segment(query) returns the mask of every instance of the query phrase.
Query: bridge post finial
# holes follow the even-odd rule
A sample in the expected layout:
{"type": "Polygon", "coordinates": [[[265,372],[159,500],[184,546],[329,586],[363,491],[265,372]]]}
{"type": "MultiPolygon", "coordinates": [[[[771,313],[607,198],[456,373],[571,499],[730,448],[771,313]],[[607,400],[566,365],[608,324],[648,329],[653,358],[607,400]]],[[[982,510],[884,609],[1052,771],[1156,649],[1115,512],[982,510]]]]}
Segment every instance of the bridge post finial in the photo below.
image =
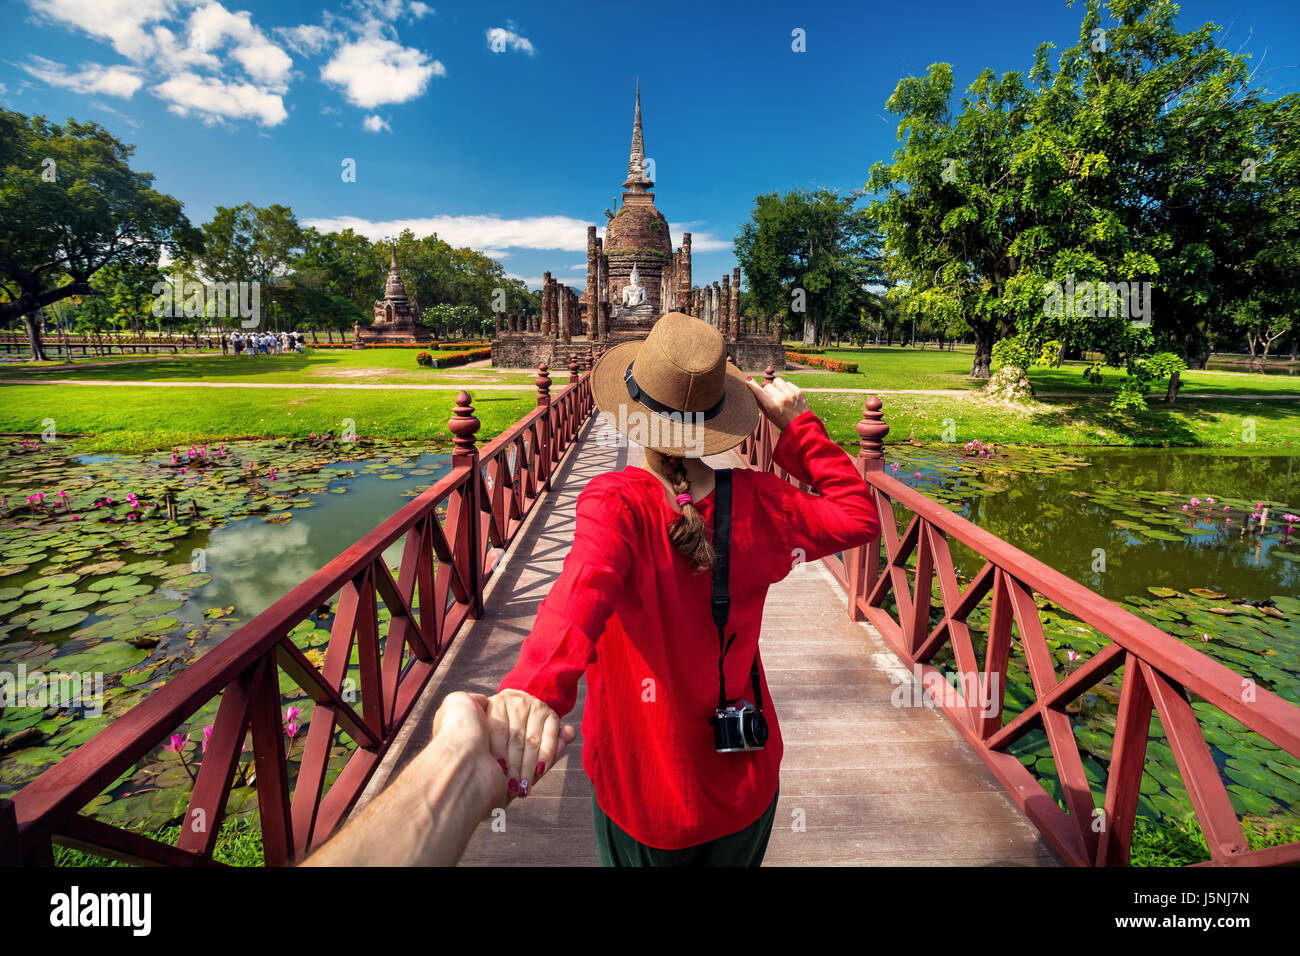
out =
{"type": "Polygon", "coordinates": [[[575,349],[570,352],[569,371],[571,385],[578,380],[580,369],[577,356],[579,352],[575,349]]]}
{"type": "Polygon", "coordinates": [[[862,472],[884,471],[884,440],[889,430],[882,411],[882,403],[878,396],[871,396],[865,401],[863,417],[856,425],[856,430],[860,437],[860,450],[858,456],[862,472]]]}
{"type": "Polygon", "coordinates": [[[774,367],[770,364],[765,368],[764,375],[764,383],[769,384],[773,382],[776,376],[774,367]]]}
{"type": "Polygon", "coordinates": [[[457,395],[452,417],[449,421],[448,426],[453,435],[453,464],[462,464],[466,458],[477,458],[476,433],[482,423],[473,415],[472,397],[467,391],[461,390],[457,395]]]}
{"type": "Polygon", "coordinates": [[[542,363],[539,367],[538,374],[535,380],[535,384],[537,388],[537,406],[550,405],[550,391],[551,379],[549,375],[549,368],[547,363],[542,363]]]}
{"type": "Polygon", "coordinates": [[[593,367],[594,352],[592,346],[588,345],[585,358],[585,363],[584,372],[590,372],[593,367]]]}

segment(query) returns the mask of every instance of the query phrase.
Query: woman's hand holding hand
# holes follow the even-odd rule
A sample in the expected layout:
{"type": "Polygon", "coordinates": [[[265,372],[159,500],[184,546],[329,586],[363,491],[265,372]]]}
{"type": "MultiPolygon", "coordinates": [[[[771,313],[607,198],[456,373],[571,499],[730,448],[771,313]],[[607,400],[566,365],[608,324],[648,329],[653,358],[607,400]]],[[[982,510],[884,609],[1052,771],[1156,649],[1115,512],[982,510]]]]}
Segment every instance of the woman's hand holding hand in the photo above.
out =
{"type": "Polygon", "coordinates": [[[489,726],[491,755],[497,759],[507,777],[510,796],[527,796],[535,782],[559,759],[567,745],[576,739],[576,729],[569,724],[561,727],[559,717],[552,708],[543,701],[523,691],[507,689],[488,699],[487,721],[489,726]]]}
{"type": "Polygon", "coordinates": [[[783,429],[802,413],[811,410],[810,406],[801,389],[777,376],[772,382],[761,385],[750,377],[746,379],[753,391],[763,413],[776,424],[778,428],[783,429]]]}

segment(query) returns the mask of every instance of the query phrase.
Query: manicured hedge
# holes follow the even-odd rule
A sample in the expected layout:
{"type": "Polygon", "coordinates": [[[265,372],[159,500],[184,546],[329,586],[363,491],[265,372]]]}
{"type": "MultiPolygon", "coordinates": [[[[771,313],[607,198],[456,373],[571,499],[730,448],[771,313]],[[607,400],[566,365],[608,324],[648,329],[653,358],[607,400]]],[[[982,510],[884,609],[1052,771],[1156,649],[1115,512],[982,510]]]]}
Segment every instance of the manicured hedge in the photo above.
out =
{"type": "Polygon", "coordinates": [[[787,354],[793,354],[800,363],[834,372],[857,373],[859,368],[857,363],[828,358],[818,355],[791,349],[787,347],[787,354]]]}
{"type": "Polygon", "coordinates": [[[436,354],[432,356],[434,368],[450,368],[491,357],[491,348],[486,348],[451,354],[436,354]]]}

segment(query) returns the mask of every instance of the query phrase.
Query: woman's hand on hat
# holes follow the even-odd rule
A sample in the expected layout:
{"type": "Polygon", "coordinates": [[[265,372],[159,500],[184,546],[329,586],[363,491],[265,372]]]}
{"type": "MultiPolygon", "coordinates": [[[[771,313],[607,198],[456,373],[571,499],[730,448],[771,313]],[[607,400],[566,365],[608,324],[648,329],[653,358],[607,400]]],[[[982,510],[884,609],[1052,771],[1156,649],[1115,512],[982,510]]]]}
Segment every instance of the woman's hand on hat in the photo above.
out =
{"type": "Polygon", "coordinates": [[[771,383],[760,384],[751,377],[745,378],[754,394],[762,412],[782,430],[802,413],[812,410],[802,390],[797,386],[777,376],[771,383]]]}
{"type": "Polygon", "coordinates": [[[561,726],[559,717],[552,708],[543,701],[521,690],[507,689],[489,698],[487,711],[491,752],[506,775],[511,798],[528,795],[533,785],[560,757],[569,743],[576,739],[576,729],[570,725],[561,726]]]}

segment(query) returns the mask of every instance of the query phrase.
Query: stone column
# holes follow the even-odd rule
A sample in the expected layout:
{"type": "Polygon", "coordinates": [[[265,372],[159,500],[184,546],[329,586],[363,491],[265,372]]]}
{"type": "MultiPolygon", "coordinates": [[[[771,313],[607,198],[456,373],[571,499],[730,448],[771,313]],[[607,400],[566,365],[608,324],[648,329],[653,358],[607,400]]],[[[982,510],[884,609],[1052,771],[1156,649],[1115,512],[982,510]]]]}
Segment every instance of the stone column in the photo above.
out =
{"type": "Polygon", "coordinates": [[[569,290],[564,286],[560,300],[559,321],[558,326],[552,332],[552,338],[558,337],[561,329],[564,330],[564,337],[567,341],[567,336],[569,313],[569,290]]]}
{"type": "Polygon", "coordinates": [[[599,260],[599,286],[601,294],[600,300],[601,306],[599,312],[599,322],[597,330],[597,341],[603,341],[608,338],[611,305],[609,298],[609,264],[608,255],[603,252],[603,243],[602,243],[599,260]]]}
{"type": "MultiPolygon", "coordinates": [[[[683,304],[690,300],[692,288],[692,256],[691,252],[692,234],[686,231],[683,235],[681,250],[681,264],[679,268],[678,280],[680,293],[679,297],[683,304]]],[[[698,314],[691,311],[692,316],[698,314]]]]}
{"type": "Polygon", "coordinates": [[[733,331],[732,336],[733,340],[738,341],[743,338],[743,319],[740,314],[740,271],[739,267],[735,267],[732,272],[731,291],[731,302],[730,311],[732,318],[733,331]]]}
{"type": "Polygon", "coordinates": [[[729,341],[735,341],[733,318],[730,311],[731,300],[730,289],[730,277],[724,274],[721,281],[720,296],[720,329],[725,339],[729,341]]]}
{"type": "Polygon", "coordinates": [[[712,317],[713,324],[725,335],[725,329],[722,324],[722,301],[720,283],[716,280],[714,280],[711,287],[712,317]]]}
{"type": "MultiPolygon", "coordinates": [[[[543,319],[549,315],[553,293],[551,275],[549,271],[543,272],[541,291],[541,315],[543,319]]],[[[530,322],[530,332],[532,329],[530,322]]]]}
{"type": "Polygon", "coordinates": [[[783,313],[776,313],[773,318],[774,320],[772,334],[774,342],[779,345],[781,341],[783,326],[783,313]]]}
{"type": "Polygon", "coordinates": [[[594,225],[587,228],[587,287],[586,291],[587,311],[586,310],[588,328],[586,334],[591,338],[594,334],[596,326],[597,304],[600,300],[599,291],[598,256],[601,241],[597,237],[597,229],[594,225]]]}

